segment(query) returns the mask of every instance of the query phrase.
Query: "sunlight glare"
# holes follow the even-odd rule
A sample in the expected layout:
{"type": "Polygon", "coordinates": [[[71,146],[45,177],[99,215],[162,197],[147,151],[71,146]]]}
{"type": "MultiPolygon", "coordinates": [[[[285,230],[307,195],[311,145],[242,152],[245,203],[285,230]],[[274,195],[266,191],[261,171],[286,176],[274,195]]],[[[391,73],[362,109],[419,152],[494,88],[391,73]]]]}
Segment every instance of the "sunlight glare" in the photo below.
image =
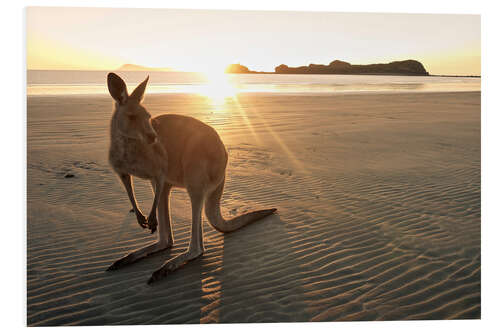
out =
{"type": "Polygon", "coordinates": [[[232,83],[228,74],[226,74],[222,71],[211,71],[202,73],[206,77],[207,83],[201,86],[198,93],[202,95],[207,96],[211,101],[214,107],[219,107],[223,105],[227,99],[233,99],[238,92],[236,87],[232,83]]]}

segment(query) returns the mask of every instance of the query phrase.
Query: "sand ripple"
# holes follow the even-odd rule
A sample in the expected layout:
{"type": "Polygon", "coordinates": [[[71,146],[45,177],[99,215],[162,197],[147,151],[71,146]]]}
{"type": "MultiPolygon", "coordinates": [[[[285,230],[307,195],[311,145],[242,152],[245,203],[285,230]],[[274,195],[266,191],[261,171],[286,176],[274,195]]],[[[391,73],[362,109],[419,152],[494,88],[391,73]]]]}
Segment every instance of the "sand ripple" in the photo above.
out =
{"type": "MultiPolygon", "coordinates": [[[[479,318],[481,265],[480,250],[480,152],[479,92],[459,94],[426,94],[383,96],[291,97],[240,98],[239,105],[226,106],[233,111],[215,110],[211,114],[204,100],[186,96],[152,97],[147,101],[155,113],[165,104],[174,109],[197,116],[217,127],[226,142],[230,155],[226,192],[223,198],[224,215],[229,217],[255,208],[278,207],[279,213],[233,234],[222,235],[204,223],[206,254],[152,287],[145,284],[151,273],[167,259],[182,252],[188,244],[190,228],[190,208],[187,194],[174,189],[172,208],[176,244],[172,251],[154,255],[120,271],[106,272],[107,266],[126,252],[153,241],[154,237],[138,228],[125,194],[106,162],[106,126],[101,113],[110,106],[106,98],[89,105],[78,98],[31,98],[28,102],[28,213],[27,274],[28,324],[32,326],[241,322],[437,319],[479,318]],[[254,127],[259,140],[239,134],[247,128],[242,109],[254,127]],[[72,105],[71,114],[56,108],[66,105],[72,105]],[[70,171],[75,178],[63,178],[70,171]]],[[[145,211],[151,202],[151,191],[144,182],[136,182],[137,194],[145,211]]]]}

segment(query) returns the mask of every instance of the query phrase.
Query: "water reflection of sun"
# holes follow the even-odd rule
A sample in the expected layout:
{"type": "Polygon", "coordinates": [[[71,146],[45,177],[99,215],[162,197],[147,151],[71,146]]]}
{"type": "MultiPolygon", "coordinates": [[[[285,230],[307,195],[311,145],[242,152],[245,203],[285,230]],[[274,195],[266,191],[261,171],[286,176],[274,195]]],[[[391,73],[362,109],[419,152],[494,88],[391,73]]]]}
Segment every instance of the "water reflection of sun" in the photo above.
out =
{"type": "Polygon", "coordinates": [[[198,93],[201,95],[207,96],[210,100],[213,106],[217,107],[221,106],[229,99],[233,99],[236,95],[237,89],[230,80],[229,75],[224,73],[218,72],[207,72],[202,74],[206,78],[206,83],[200,86],[198,93]]]}

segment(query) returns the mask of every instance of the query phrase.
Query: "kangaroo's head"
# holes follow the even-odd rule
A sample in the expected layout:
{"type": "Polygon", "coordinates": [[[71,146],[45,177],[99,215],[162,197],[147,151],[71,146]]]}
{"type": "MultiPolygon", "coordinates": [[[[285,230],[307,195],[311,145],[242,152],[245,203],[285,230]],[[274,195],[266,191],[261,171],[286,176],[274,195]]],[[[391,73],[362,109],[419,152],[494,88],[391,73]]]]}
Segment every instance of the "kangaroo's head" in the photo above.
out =
{"type": "Polygon", "coordinates": [[[115,102],[114,125],[121,135],[150,144],[156,142],[157,138],[157,134],[152,125],[150,114],[141,103],[143,99],[149,76],[141,83],[140,83],[130,95],[128,94],[126,84],[119,76],[114,73],[108,73],[107,80],[108,89],[115,102]]]}

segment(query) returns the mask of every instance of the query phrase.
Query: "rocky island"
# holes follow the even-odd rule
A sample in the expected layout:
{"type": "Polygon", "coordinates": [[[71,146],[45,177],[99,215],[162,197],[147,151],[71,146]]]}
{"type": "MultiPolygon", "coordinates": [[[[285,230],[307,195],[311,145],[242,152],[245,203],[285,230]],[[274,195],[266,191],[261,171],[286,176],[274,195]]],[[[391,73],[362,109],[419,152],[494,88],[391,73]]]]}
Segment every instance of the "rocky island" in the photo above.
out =
{"type": "Polygon", "coordinates": [[[307,66],[292,67],[282,64],[276,67],[274,72],[260,72],[249,70],[247,67],[240,64],[232,64],[226,68],[226,73],[255,74],[263,73],[268,74],[345,74],[368,75],[413,75],[428,76],[429,74],[424,67],[419,61],[413,60],[396,61],[384,64],[353,65],[347,62],[335,60],[326,65],[320,64],[311,64],[307,66]]]}

